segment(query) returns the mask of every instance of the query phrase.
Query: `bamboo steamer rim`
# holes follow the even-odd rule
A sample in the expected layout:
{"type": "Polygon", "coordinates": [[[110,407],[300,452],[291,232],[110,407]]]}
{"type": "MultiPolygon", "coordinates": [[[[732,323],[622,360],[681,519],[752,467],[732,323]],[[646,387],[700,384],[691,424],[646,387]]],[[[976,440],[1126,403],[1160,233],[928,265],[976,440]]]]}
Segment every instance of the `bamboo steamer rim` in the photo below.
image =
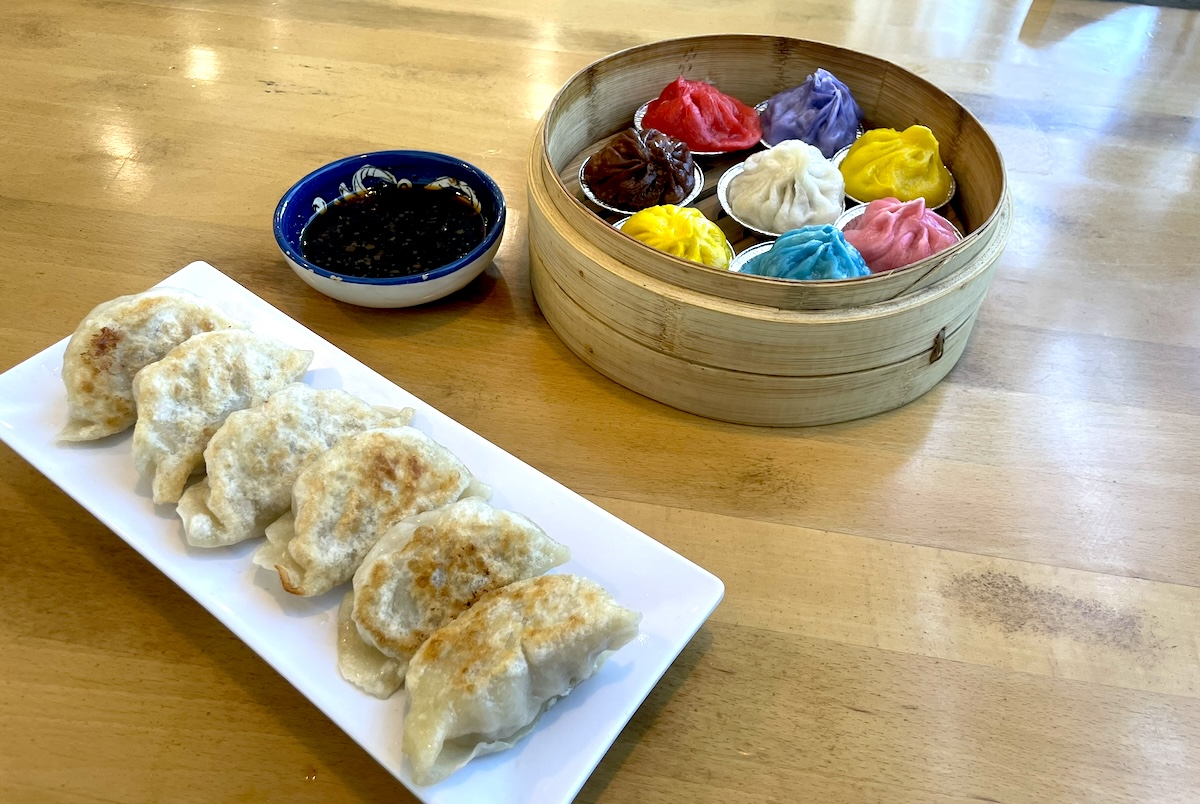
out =
{"type": "MultiPolygon", "coordinates": [[[[735,33],[731,34],[706,34],[660,40],[620,50],[582,68],[572,75],[553,97],[540,123],[537,138],[540,156],[549,168],[556,191],[571,204],[584,220],[582,224],[590,230],[588,240],[595,242],[605,237],[622,237],[654,253],[655,257],[673,265],[678,270],[699,271],[714,276],[729,277],[729,281],[776,288],[791,288],[799,283],[791,280],[730,272],[693,262],[656,250],[617,230],[585,206],[565,185],[558,169],[550,163],[552,123],[557,119],[569,88],[582,81],[601,63],[633,58],[640,52],[651,52],[665,45],[697,46],[716,41],[775,42],[777,48],[785,44],[825,48],[853,58],[870,60],[888,71],[895,70],[904,74],[907,79],[922,85],[933,94],[946,95],[955,105],[957,115],[973,122],[988,145],[999,166],[1000,191],[997,202],[985,219],[953,246],[910,265],[890,272],[852,279],[823,281],[821,285],[831,288],[862,288],[872,284],[897,281],[897,277],[910,275],[919,276],[933,263],[952,258],[967,247],[975,235],[992,227],[1010,195],[1002,153],[977,117],[935,84],[889,60],[823,41],[763,34],[735,33]]],[[[851,308],[831,308],[844,314],[851,308]]],[[[796,312],[826,312],[801,308],[796,312]]]]}
{"type": "MultiPolygon", "coordinates": [[[[645,274],[610,257],[591,240],[573,245],[591,260],[603,260],[605,270],[645,289],[652,294],[677,304],[730,314],[752,321],[768,323],[784,323],[801,327],[852,323],[900,314],[913,307],[920,306],[949,293],[953,293],[986,270],[1003,249],[1011,226],[1011,197],[1004,195],[997,207],[998,237],[992,238],[985,246],[982,254],[954,274],[910,293],[873,303],[832,309],[798,309],[777,307],[700,293],[645,274]]],[[[603,228],[619,233],[615,228],[593,215],[603,228]]],[[[672,257],[688,267],[708,267],[672,257]]],[[[530,188],[535,194],[541,189],[535,181],[530,188]]],[[[547,218],[546,225],[555,226],[553,218],[547,218]]],[[[932,256],[937,257],[947,254],[948,249],[932,256]]],[[[718,273],[727,273],[718,269],[707,268],[718,273]]],[[[834,284],[826,280],[823,285],[834,284]]]]}

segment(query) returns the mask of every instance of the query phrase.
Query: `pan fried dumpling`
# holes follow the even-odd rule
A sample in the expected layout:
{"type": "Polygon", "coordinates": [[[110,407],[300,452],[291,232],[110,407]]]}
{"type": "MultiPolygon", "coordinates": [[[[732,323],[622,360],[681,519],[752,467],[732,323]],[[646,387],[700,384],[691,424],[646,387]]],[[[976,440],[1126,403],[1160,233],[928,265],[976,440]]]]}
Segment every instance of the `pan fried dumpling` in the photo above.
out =
{"type": "Polygon", "coordinates": [[[572,575],[547,575],[515,583],[491,593],[430,637],[412,658],[405,681],[410,707],[403,729],[402,748],[411,761],[414,782],[425,785],[441,781],[475,757],[509,748],[530,731],[544,710],[598,670],[608,655],[636,637],[641,615],[619,605],[597,583],[572,575]]]}
{"type": "Polygon", "coordinates": [[[407,425],[412,420],[412,408],[401,410],[373,407],[344,390],[320,390],[295,382],[274,393],[261,405],[231,413],[203,450],[207,476],[184,491],[178,509],[189,545],[204,547],[228,545],[263,535],[265,527],[286,512],[290,506],[292,486],[302,467],[347,435],[373,428],[407,425]]]}
{"type": "Polygon", "coordinates": [[[245,330],[226,330],[196,335],[170,351],[163,359],[140,370],[134,377],[133,388],[138,414],[131,447],[139,474],[152,477],[153,499],[157,504],[178,502],[190,474],[201,464],[207,443],[230,413],[263,403],[269,395],[304,375],[314,353],[294,348],[266,336],[245,330]]]}
{"type": "Polygon", "coordinates": [[[266,528],[267,542],[254,554],[255,564],[278,571],[283,587],[290,593],[307,596],[321,594],[351,579],[364,557],[388,526],[413,515],[438,508],[467,496],[490,497],[490,488],[476,481],[465,465],[447,449],[411,426],[370,430],[344,438],[301,470],[292,488],[292,509],[266,528]]]}
{"type": "Polygon", "coordinates": [[[89,312],[71,337],[64,353],[62,376],[67,392],[68,422],[57,438],[66,441],[88,441],[118,433],[134,425],[136,416],[132,387],[133,376],[145,366],[161,359],[174,347],[198,333],[244,326],[226,316],[222,311],[186,290],[161,287],[104,302],[89,312]]]}
{"type": "Polygon", "coordinates": [[[519,580],[535,577],[569,560],[570,550],[549,537],[542,529],[521,514],[496,509],[480,498],[467,498],[442,508],[405,519],[388,529],[367,555],[354,576],[354,590],[346,595],[354,603],[341,613],[354,624],[362,649],[339,637],[339,666],[343,677],[377,697],[387,697],[400,687],[409,660],[427,638],[488,592],[519,580]],[[379,672],[387,664],[387,674],[379,672]]]}

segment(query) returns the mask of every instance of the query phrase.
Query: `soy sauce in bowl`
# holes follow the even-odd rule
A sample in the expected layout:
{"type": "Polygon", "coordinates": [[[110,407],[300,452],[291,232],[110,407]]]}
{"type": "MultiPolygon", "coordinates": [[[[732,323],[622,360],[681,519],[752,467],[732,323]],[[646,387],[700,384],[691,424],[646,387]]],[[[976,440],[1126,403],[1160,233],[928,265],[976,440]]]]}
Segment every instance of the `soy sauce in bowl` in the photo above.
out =
{"type": "Polygon", "coordinates": [[[348,276],[376,279],[418,275],[459,260],[482,243],[486,235],[485,219],[466,195],[453,187],[418,186],[381,184],[331,203],[309,221],[301,236],[301,253],[306,260],[331,272],[348,276]]]}

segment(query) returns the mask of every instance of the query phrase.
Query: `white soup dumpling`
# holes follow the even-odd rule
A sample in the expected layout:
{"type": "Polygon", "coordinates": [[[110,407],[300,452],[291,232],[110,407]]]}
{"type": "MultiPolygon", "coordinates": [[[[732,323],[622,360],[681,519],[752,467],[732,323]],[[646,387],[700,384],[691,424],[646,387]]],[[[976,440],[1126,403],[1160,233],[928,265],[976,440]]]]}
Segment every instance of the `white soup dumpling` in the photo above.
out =
{"type": "Polygon", "coordinates": [[[785,140],[772,148],[752,155],[743,164],[743,172],[732,178],[726,192],[730,210],[736,217],[758,230],[779,234],[808,225],[832,224],[843,211],[845,184],[841,172],[813,146],[798,140],[785,140]]]}

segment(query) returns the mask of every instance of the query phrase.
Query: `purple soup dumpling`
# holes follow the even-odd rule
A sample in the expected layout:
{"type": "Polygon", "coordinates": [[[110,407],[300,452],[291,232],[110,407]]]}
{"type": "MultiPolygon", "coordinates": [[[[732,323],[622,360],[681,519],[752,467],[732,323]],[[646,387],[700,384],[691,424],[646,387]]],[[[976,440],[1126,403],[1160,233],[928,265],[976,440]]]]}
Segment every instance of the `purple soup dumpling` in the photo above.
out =
{"type": "Polygon", "coordinates": [[[771,97],[760,115],[764,139],[767,143],[774,144],[789,139],[799,139],[818,148],[826,158],[831,158],[837,151],[853,142],[857,135],[863,112],[852,96],[848,87],[827,70],[820,68],[799,86],[781,92],[771,97]]]}

